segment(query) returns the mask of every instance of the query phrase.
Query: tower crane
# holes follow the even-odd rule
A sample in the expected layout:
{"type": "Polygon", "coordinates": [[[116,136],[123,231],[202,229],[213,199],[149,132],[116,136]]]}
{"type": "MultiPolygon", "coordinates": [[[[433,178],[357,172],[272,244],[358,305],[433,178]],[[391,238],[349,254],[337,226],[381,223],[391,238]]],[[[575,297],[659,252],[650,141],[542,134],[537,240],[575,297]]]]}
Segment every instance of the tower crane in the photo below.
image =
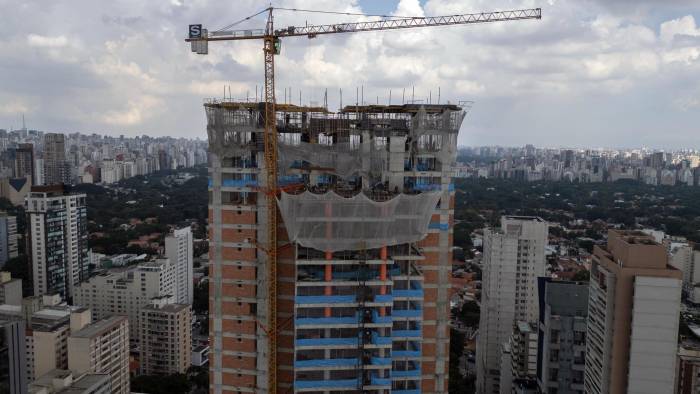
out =
{"type": "Polygon", "coordinates": [[[204,55],[208,53],[208,41],[262,40],[264,61],[264,132],[263,136],[266,184],[265,182],[267,225],[267,239],[266,248],[268,272],[268,322],[265,330],[268,336],[268,393],[277,394],[277,228],[277,145],[274,56],[280,54],[281,38],[306,36],[310,39],[319,35],[438,26],[459,25],[534,19],[541,19],[541,8],[426,17],[403,17],[376,15],[388,18],[376,21],[370,21],[285,27],[276,30],[274,26],[274,10],[316,12],[333,14],[360,15],[364,14],[340,13],[325,11],[314,11],[270,6],[262,11],[229,25],[222,29],[210,32],[199,24],[189,25],[189,34],[185,41],[191,43],[192,52],[204,55]],[[262,14],[268,14],[265,29],[227,30],[236,25],[262,14]]]}

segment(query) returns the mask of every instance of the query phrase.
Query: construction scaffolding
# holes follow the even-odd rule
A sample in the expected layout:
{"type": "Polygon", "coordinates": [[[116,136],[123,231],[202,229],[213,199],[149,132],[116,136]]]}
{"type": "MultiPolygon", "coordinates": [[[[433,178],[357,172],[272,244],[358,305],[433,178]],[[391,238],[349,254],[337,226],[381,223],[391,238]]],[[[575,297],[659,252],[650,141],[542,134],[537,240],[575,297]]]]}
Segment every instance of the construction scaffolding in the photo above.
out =
{"type": "MultiPolygon", "coordinates": [[[[211,102],[205,103],[213,171],[209,189],[217,193],[214,217],[219,209],[225,236],[212,250],[225,261],[226,245],[233,247],[228,254],[235,259],[248,248],[269,248],[260,235],[267,233],[266,200],[274,195],[281,221],[280,248],[289,251],[276,282],[293,283],[293,287],[280,287],[281,294],[294,302],[278,304],[278,314],[291,324],[278,334],[280,341],[293,341],[287,356],[294,362],[280,367],[291,375],[278,375],[279,388],[293,392],[348,392],[418,394],[425,385],[422,376],[430,375],[437,393],[446,388],[448,358],[449,272],[454,190],[451,178],[456,154],[457,136],[466,109],[455,105],[349,106],[334,114],[318,107],[278,106],[274,120],[277,130],[277,191],[266,190],[263,135],[266,122],[263,103],[211,102]],[[434,290],[426,300],[424,267],[432,271],[429,281],[434,290]],[[434,358],[436,363],[422,364],[423,356],[434,358]],[[430,339],[431,345],[424,354],[423,340],[430,339]],[[250,225],[253,232],[243,233],[250,225]]],[[[258,323],[268,320],[267,311],[261,301],[267,296],[258,284],[267,282],[266,253],[244,254],[256,268],[255,307],[248,312],[258,323]]],[[[267,333],[257,325],[248,334],[262,350],[267,333]]],[[[256,385],[263,384],[264,365],[257,362],[256,385]]],[[[233,314],[223,318],[242,321],[248,314],[233,314]]],[[[231,297],[230,302],[249,302],[254,298],[231,297]]]]}

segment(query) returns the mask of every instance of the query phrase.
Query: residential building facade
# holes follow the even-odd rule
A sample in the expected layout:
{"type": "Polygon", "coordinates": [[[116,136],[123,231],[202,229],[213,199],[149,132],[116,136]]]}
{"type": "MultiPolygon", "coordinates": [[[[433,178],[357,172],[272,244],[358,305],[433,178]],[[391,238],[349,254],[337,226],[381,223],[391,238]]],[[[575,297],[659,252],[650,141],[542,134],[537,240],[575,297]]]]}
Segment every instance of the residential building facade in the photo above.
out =
{"type": "Polygon", "coordinates": [[[588,304],[588,284],[565,281],[557,281],[550,278],[539,278],[540,315],[538,326],[538,345],[539,353],[537,371],[537,379],[540,392],[545,393],[555,392],[559,394],[584,394],[584,377],[588,304]]]}
{"type": "Polygon", "coordinates": [[[68,369],[79,374],[88,373],[94,373],[109,374],[110,378],[111,392],[115,394],[130,394],[129,357],[129,328],[128,319],[124,316],[111,316],[88,325],[77,331],[72,333],[68,339],[68,369]]]}
{"type": "Polygon", "coordinates": [[[153,298],[159,298],[164,296],[173,297],[175,284],[175,271],[168,259],[158,259],[151,262],[142,263],[135,267],[129,269],[112,272],[104,272],[93,276],[87,281],[76,287],[75,291],[74,304],[91,309],[95,319],[101,319],[117,314],[127,316],[131,327],[130,333],[132,340],[138,341],[139,337],[138,331],[141,308],[149,304],[153,298]]]}
{"type": "Polygon", "coordinates": [[[537,321],[539,310],[537,295],[537,278],[545,273],[545,249],[548,239],[548,224],[540,218],[532,217],[503,216],[500,229],[485,229],[483,245],[483,269],[481,309],[476,359],[477,373],[477,392],[487,394],[500,393],[501,365],[501,350],[504,343],[508,342],[511,336],[514,324],[518,321],[533,323],[537,321]]]}
{"type": "Polygon", "coordinates": [[[649,236],[640,232],[610,230],[606,247],[594,246],[589,292],[584,389],[587,394],[621,394],[631,392],[667,394],[674,393],[674,385],[682,280],[682,272],[668,265],[666,249],[649,236]]]}
{"type": "Polygon", "coordinates": [[[11,216],[4,212],[0,212],[0,269],[9,260],[18,256],[18,244],[17,221],[15,216],[11,216]]]}
{"type": "Polygon", "coordinates": [[[175,229],[165,237],[165,255],[175,267],[175,294],[176,302],[183,304],[193,304],[194,281],[193,274],[193,241],[191,227],[184,227],[179,229],[175,229]]]}
{"type": "Polygon", "coordinates": [[[28,381],[26,359],[25,323],[20,317],[0,316],[0,392],[10,394],[26,394],[28,381]]]}
{"type": "Polygon", "coordinates": [[[170,304],[167,299],[158,299],[141,309],[140,328],[140,360],[141,373],[147,375],[169,375],[178,373],[185,374],[192,363],[192,312],[190,304],[170,304]]]}
{"type": "Polygon", "coordinates": [[[64,299],[71,300],[74,286],[88,278],[88,254],[87,209],[85,201],[85,194],[69,194],[61,184],[57,186],[35,186],[24,202],[27,216],[28,241],[33,279],[34,295],[59,293],[64,299]]]}

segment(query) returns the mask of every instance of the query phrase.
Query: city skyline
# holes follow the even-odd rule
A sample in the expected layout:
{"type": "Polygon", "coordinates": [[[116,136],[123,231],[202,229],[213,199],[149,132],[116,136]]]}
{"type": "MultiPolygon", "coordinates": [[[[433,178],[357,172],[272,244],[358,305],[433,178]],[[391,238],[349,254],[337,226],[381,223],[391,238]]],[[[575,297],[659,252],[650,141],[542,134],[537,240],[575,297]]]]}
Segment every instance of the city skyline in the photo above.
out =
{"type": "MultiPolygon", "coordinates": [[[[401,15],[430,15],[542,6],[542,22],[480,28],[430,29],[406,33],[364,34],[309,41],[285,40],[278,65],[278,102],[284,102],[285,88],[291,87],[295,103],[301,88],[304,102],[322,103],[326,88],[330,110],[338,108],[339,88],[344,90],[344,105],[355,101],[355,89],[364,86],[365,102],[387,101],[390,89],[395,103],[415,86],[416,98],[437,100],[439,88],[442,100],[472,100],[476,102],[461,131],[460,145],[547,143],[568,146],[602,145],[615,146],[643,145],[664,148],[700,145],[698,129],[700,87],[694,77],[700,69],[699,29],[700,9],[693,1],[640,2],[504,1],[481,3],[405,0],[373,4],[367,1],[304,2],[304,8],[401,15]],[[354,63],[346,67],[348,55],[352,53],[354,63]]],[[[10,25],[0,44],[6,54],[0,62],[0,128],[20,128],[23,113],[30,128],[129,135],[166,135],[204,138],[204,116],[196,111],[204,97],[222,97],[228,85],[234,98],[254,97],[263,80],[258,45],[251,43],[225,45],[205,62],[195,58],[183,40],[188,23],[201,23],[215,28],[260,10],[260,2],[242,1],[234,11],[221,4],[173,2],[166,4],[132,4],[126,0],[103,5],[56,4],[47,8],[39,3],[26,2],[17,8],[0,1],[0,8],[6,8],[10,25]]],[[[279,13],[279,25],[352,20],[355,16],[279,13]]],[[[262,26],[262,20],[255,20],[242,28],[262,26]]],[[[295,6],[289,1],[278,1],[275,6],[295,6]]]]}

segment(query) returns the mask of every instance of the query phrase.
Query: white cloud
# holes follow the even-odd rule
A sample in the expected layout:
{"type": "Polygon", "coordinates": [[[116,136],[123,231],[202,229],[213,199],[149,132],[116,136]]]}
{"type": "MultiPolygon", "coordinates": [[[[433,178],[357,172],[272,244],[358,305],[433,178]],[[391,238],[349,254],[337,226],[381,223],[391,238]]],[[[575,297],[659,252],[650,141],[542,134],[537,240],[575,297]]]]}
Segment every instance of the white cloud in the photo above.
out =
{"type": "Polygon", "coordinates": [[[64,47],[68,45],[68,39],[64,35],[56,36],[46,36],[35,34],[29,34],[27,37],[27,42],[29,46],[37,47],[54,48],[59,48],[64,47]]]}
{"type": "Polygon", "coordinates": [[[662,23],[660,27],[660,36],[661,40],[668,43],[672,41],[675,37],[680,35],[693,36],[700,36],[700,28],[696,28],[695,18],[691,15],[687,15],[680,18],[662,23]]]}
{"type": "Polygon", "coordinates": [[[14,117],[22,113],[29,111],[29,107],[25,103],[19,102],[8,102],[4,103],[0,103],[0,114],[8,115],[14,117]]]}
{"type": "Polygon", "coordinates": [[[128,100],[126,108],[119,110],[115,110],[109,111],[99,118],[106,124],[118,126],[129,126],[138,125],[153,116],[158,107],[162,106],[161,100],[157,98],[149,96],[144,96],[128,100]]]}

